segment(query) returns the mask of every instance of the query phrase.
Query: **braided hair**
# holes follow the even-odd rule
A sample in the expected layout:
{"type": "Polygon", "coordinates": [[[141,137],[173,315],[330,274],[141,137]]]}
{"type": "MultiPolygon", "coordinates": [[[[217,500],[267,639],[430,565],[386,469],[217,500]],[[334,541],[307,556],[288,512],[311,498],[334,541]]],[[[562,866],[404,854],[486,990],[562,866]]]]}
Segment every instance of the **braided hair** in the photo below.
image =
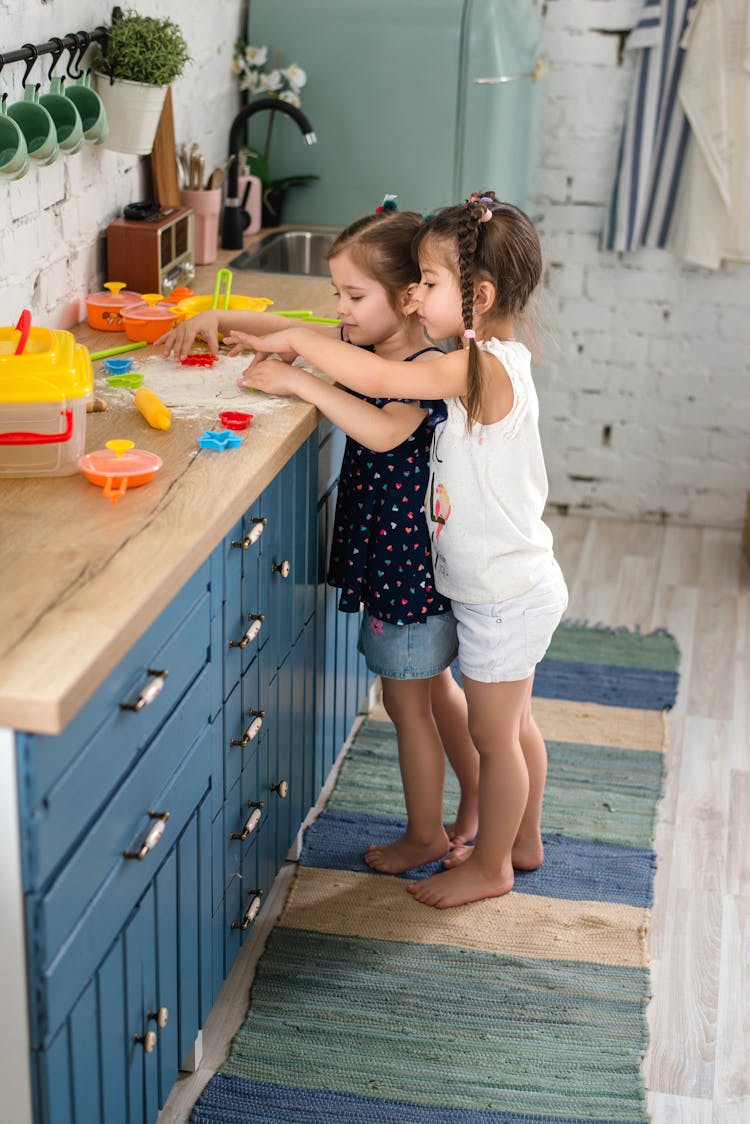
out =
{"type": "Polygon", "coordinates": [[[468,428],[480,416],[483,400],[483,371],[480,350],[476,343],[473,327],[475,284],[483,280],[491,281],[496,293],[495,302],[487,314],[498,316],[518,316],[524,309],[542,274],[542,258],[539,238],[532,222],[521,209],[512,204],[499,201],[493,191],[472,194],[466,203],[443,208],[430,217],[420,229],[413,245],[413,253],[417,256],[423,246],[440,243],[451,248],[452,258],[449,264],[458,271],[464,336],[455,342],[459,348],[468,340],[468,377],[466,407],[468,428]]]}

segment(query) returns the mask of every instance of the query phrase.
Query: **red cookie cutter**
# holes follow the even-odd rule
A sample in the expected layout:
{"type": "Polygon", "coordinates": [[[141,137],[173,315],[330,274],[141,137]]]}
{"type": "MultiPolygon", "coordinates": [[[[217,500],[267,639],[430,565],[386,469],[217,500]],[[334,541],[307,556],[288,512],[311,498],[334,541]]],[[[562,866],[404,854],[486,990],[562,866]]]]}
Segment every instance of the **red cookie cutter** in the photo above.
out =
{"type": "Polygon", "coordinates": [[[180,361],[182,365],[201,367],[212,367],[216,361],[216,357],[207,353],[191,353],[180,361]]]}
{"type": "Polygon", "coordinates": [[[226,410],[219,413],[219,421],[228,429],[236,431],[241,431],[247,429],[252,421],[253,415],[243,411],[236,411],[226,410]]]}

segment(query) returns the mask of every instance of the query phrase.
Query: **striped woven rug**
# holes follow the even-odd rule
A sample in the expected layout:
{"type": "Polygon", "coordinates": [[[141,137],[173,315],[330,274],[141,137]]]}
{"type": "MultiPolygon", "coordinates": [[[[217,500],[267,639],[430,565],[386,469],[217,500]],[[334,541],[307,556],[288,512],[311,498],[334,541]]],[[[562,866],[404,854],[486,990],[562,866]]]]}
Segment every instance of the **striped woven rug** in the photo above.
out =
{"type": "MultiPolygon", "coordinates": [[[[354,739],[326,808],[306,833],[304,848],[287,903],[259,962],[246,1020],[221,1071],[208,1083],[190,1118],[194,1124],[306,1121],[387,1124],[633,1124],[648,1120],[641,1071],[647,1036],[645,1013],[650,988],[645,945],[655,861],[651,848],[664,769],[667,710],[676,699],[678,652],[673,638],[662,632],[648,635],[564,624],[536,675],[534,710],[549,747],[549,773],[543,819],[545,862],[538,871],[518,874],[510,895],[445,911],[426,908],[405,892],[404,878],[373,874],[361,859],[367,843],[392,838],[404,825],[404,805],[391,725],[369,717],[354,739]]],[[[457,787],[447,782],[446,817],[455,809],[457,787]]]]}

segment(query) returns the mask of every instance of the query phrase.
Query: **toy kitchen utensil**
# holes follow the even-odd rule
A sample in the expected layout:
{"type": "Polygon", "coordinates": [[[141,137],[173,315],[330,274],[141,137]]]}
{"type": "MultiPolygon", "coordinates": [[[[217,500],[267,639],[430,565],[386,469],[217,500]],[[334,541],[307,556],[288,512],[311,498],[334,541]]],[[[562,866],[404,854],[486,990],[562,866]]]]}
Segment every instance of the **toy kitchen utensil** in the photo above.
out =
{"type": "Polygon", "coordinates": [[[126,289],[125,282],[106,282],[102,291],[89,294],[86,299],[88,324],[93,328],[106,331],[124,331],[122,312],[127,306],[139,303],[143,299],[139,293],[126,289]]]}
{"type": "Polygon", "coordinates": [[[136,391],[134,398],[135,405],[151,427],[162,430],[168,430],[171,426],[171,412],[154,392],[144,386],[136,391]]]}
{"type": "Polygon", "coordinates": [[[122,317],[126,334],[130,340],[153,343],[173,327],[181,318],[179,306],[165,302],[161,294],[145,293],[140,304],[128,306],[123,312],[122,317]]]}
{"type": "Polygon", "coordinates": [[[77,459],[84,450],[87,407],[93,396],[93,371],[88,351],[67,331],[31,326],[31,315],[25,310],[16,326],[0,327],[0,477],[56,476],[75,473],[77,459]]]}
{"type": "Polygon", "coordinates": [[[163,463],[160,457],[153,453],[135,448],[132,440],[114,439],[107,442],[105,448],[94,451],[79,458],[78,463],[81,470],[91,483],[103,488],[103,494],[113,503],[117,502],[125,493],[128,487],[137,487],[150,482],[163,463]]]}

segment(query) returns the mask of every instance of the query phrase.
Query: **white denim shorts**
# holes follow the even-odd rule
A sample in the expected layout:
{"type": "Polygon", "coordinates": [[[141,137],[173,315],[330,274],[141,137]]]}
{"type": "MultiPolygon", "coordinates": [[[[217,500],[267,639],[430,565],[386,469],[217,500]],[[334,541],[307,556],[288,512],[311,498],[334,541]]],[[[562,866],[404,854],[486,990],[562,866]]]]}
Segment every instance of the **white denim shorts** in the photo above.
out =
{"type": "Polygon", "coordinates": [[[452,601],[453,613],[456,619],[461,674],[474,680],[487,683],[520,681],[529,677],[546,652],[556,628],[568,604],[568,593],[564,578],[555,559],[541,581],[525,594],[500,602],[489,604],[469,604],[452,601]]]}

